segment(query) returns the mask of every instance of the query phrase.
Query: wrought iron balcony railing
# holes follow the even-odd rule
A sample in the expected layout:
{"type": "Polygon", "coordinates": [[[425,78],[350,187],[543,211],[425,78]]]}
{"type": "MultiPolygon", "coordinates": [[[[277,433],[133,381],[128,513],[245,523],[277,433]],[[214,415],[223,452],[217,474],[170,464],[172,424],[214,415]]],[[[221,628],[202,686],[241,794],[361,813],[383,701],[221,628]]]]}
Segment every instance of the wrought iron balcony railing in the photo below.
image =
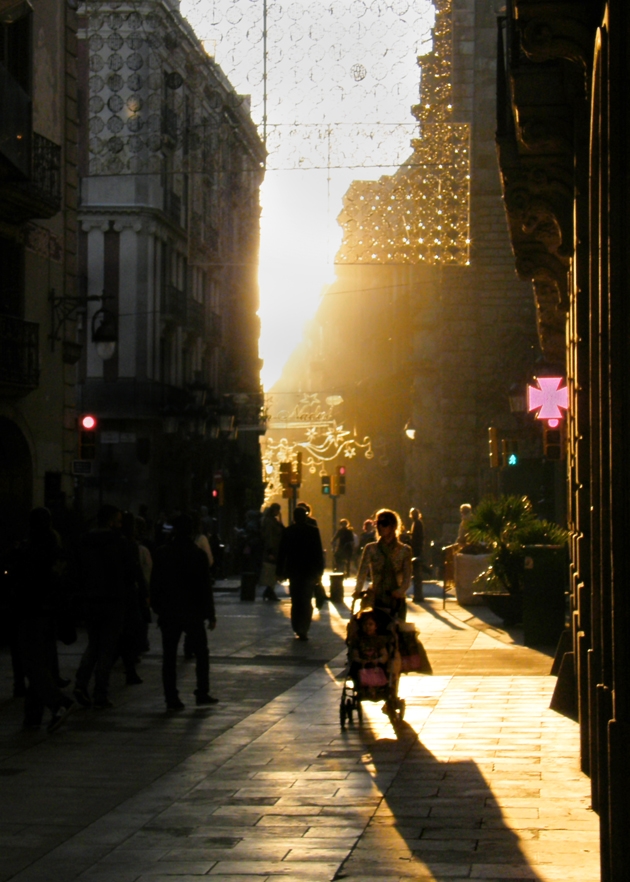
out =
{"type": "Polygon", "coordinates": [[[24,394],[38,387],[39,381],[39,375],[38,324],[10,316],[0,315],[0,387],[5,393],[24,394]]]}
{"type": "Polygon", "coordinates": [[[61,147],[43,136],[34,132],[33,137],[32,166],[31,180],[33,185],[43,197],[53,203],[61,205],[61,147]]]}
{"type": "MultiPolygon", "coordinates": [[[[20,223],[27,220],[39,218],[50,218],[61,210],[61,147],[38,133],[32,132],[27,137],[30,154],[26,176],[12,164],[13,172],[0,176],[0,219],[13,223],[20,223]]],[[[0,120],[5,116],[1,113],[0,120]]]]}

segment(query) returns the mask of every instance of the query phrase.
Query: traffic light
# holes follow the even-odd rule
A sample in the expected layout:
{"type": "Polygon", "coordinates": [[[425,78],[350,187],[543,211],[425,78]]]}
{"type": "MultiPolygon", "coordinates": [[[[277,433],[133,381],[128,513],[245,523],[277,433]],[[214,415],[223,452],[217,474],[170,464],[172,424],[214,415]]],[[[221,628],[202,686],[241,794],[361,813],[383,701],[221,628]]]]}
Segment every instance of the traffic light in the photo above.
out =
{"type": "Polygon", "coordinates": [[[519,459],[519,454],[518,441],[514,439],[502,439],[501,445],[502,457],[502,465],[509,467],[518,465],[519,459]]]}
{"type": "Polygon", "coordinates": [[[284,489],[290,488],[291,480],[291,462],[282,462],[280,464],[279,471],[280,481],[284,489]]]}
{"type": "Polygon", "coordinates": [[[494,427],[488,427],[489,453],[490,468],[500,468],[502,464],[501,459],[501,454],[499,445],[498,430],[494,427]]]}
{"type": "Polygon", "coordinates": [[[344,495],[346,491],[346,467],[342,465],[337,467],[338,495],[344,495]]]}
{"type": "Polygon", "coordinates": [[[291,468],[289,479],[289,483],[291,487],[298,487],[301,485],[302,469],[302,453],[298,451],[296,460],[290,464],[291,468]]]}
{"type": "Polygon", "coordinates": [[[327,475],[323,475],[321,478],[321,491],[323,495],[331,495],[331,478],[327,475]]]}
{"type": "Polygon", "coordinates": [[[96,437],[98,422],[95,416],[87,414],[81,417],[79,421],[79,459],[92,460],[96,457],[96,437]]]}
{"type": "Polygon", "coordinates": [[[559,460],[564,458],[564,444],[563,433],[561,423],[556,426],[551,426],[545,422],[543,429],[543,448],[544,458],[550,460],[559,460]]]}
{"type": "Polygon", "coordinates": [[[213,483],[212,496],[213,500],[217,505],[222,506],[224,505],[224,498],[225,494],[224,487],[224,476],[222,471],[216,471],[213,476],[213,483]]]}

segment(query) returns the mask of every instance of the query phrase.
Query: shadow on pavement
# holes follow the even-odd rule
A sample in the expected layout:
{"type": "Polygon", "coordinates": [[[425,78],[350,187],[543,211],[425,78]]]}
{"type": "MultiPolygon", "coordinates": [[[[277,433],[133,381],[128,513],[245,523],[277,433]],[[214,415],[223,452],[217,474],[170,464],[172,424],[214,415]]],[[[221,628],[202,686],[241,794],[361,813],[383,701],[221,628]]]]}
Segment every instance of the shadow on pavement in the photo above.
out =
{"type": "MultiPolygon", "coordinates": [[[[428,879],[443,882],[473,878],[523,880],[533,882],[543,879],[530,865],[520,846],[519,838],[506,824],[496,796],[476,763],[471,760],[441,762],[421,742],[412,726],[404,722],[396,726],[396,738],[380,737],[367,725],[361,729],[361,758],[384,797],[356,846],[335,874],[335,880],[428,879]],[[392,779],[393,764],[399,765],[392,779]]],[[[509,791],[510,781],[505,781],[505,790],[509,791]]]]}

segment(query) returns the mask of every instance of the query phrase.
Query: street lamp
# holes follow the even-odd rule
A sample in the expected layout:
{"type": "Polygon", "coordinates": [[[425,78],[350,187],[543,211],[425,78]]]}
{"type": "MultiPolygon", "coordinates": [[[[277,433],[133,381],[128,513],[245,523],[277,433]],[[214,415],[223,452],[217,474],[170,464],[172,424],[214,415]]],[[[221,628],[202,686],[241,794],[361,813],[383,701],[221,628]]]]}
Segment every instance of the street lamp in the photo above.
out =
{"type": "Polygon", "coordinates": [[[111,312],[103,307],[94,314],[92,321],[92,342],[95,344],[97,353],[102,360],[109,360],[115,353],[118,336],[117,323],[117,317],[111,312]]]}

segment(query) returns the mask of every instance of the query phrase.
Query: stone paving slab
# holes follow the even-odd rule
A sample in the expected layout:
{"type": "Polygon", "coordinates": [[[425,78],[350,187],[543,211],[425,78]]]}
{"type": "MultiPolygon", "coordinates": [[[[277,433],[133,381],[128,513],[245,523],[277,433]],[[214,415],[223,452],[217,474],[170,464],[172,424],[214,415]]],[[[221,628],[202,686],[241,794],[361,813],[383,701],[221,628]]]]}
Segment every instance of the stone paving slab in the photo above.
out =
{"type": "MultiPolygon", "coordinates": [[[[376,703],[364,703],[365,725],[339,730],[338,709],[347,610],[329,605],[314,622],[311,642],[300,646],[286,635],[288,604],[244,606],[233,596],[219,597],[218,608],[230,624],[213,644],[214,669],[231,700],[209,710],[188,709],[180,716],[166,715],[159,707],[159,658],[156,653],[143,662],[144,686],[118,692],[115,712],[78,714],[52,738],[17,733],[15,703],[0,704],[0,786],[5,797],[0,803],[0,879],[18,882],[147,882],[208,879],[238,882],[269,880],[431,880],[435,882],[464,879],[599,882],[597,818],[589,807],[589,781],[579,772],[577,725],[547,709],[555,680],[547,675],[550,657],[518,646],[510,634],[499,640],[430,599],[427,609],[410,604],[410,618],[416,620],[437,674],[433,677],[407,676],[400,683],[407,704],[406,722],[395,731],[376,703]],[[274,664],[249,661],[270,651],[274,664]],[[243,655],[248,664],[232,663],[243,655]],[[2,768],[17,770],[2,777],[2,768]]],[[[191,667],[181,666],[184,684],[191,684],[191,667]]]]}

